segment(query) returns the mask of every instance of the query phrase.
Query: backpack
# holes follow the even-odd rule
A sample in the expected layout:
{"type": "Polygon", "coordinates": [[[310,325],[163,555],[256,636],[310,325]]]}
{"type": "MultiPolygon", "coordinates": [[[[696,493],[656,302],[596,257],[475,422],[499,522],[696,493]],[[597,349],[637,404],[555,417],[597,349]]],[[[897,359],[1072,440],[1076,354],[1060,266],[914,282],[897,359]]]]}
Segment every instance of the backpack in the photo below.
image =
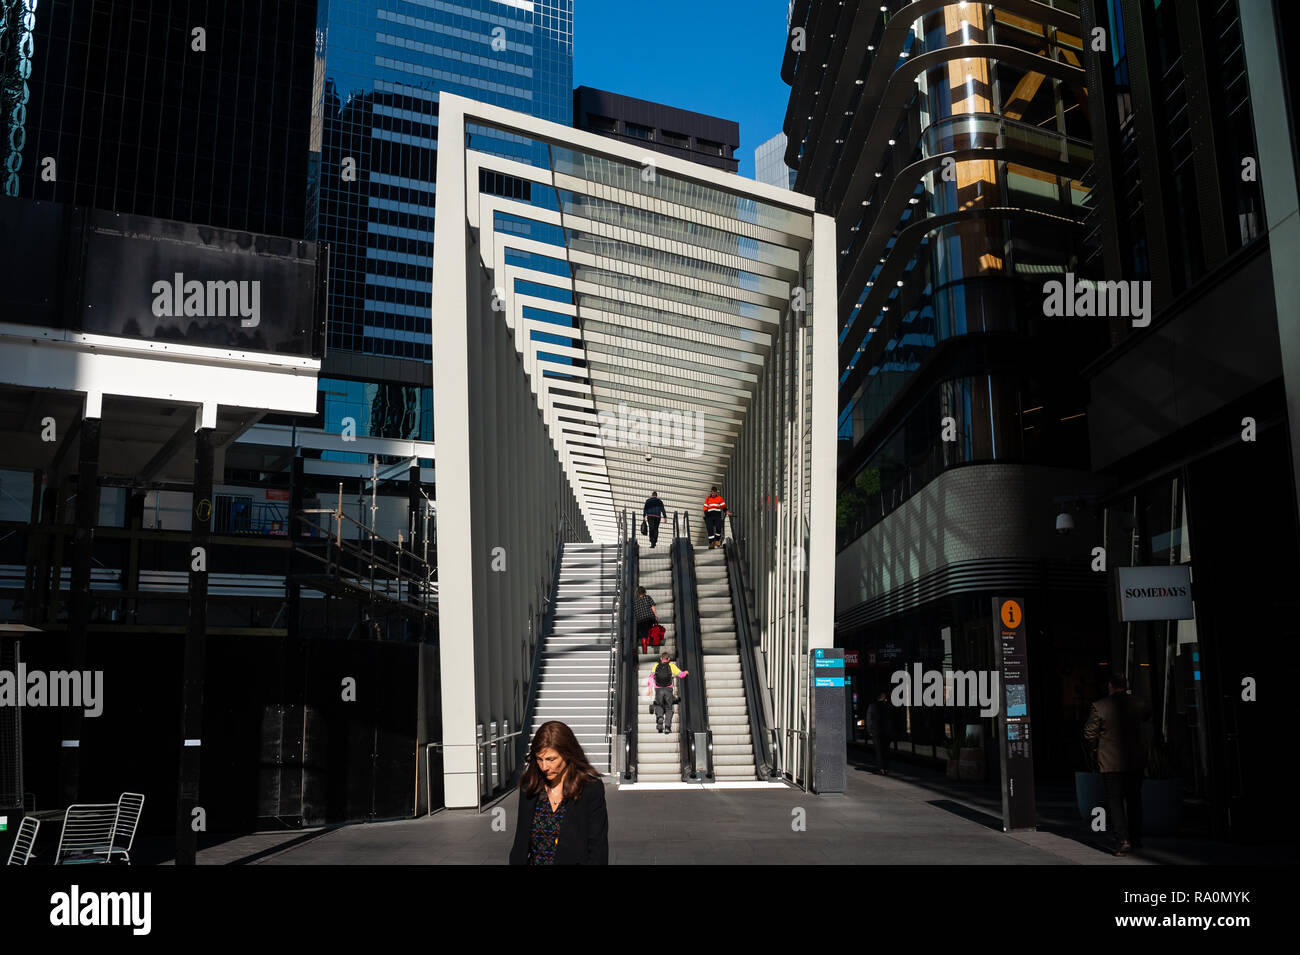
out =
{"type": "Polygon", "coordinates": [[[654,674],[655,685],[660,688],[669,688],[672,684],[672,672],[670,663],[660,662],[656,667],[654,674]]]}

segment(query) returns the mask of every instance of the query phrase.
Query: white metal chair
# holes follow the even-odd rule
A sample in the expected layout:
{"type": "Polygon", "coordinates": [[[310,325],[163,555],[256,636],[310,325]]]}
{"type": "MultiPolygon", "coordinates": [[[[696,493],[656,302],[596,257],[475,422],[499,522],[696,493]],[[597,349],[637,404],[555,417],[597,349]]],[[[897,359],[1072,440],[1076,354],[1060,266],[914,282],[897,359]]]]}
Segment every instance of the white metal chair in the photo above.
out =
{"type": "Polygon", "coordinates": [[[32,856],[35,839],[40,827],[40,820],[29,816],[22,819],[7,861],[7,865],[27,865],[32,856]]]}
{"type": "Polygon", "coordinates": [[[129,852],[132,846],[145,798],[143,794],[124,792],[117,801],[118,813],[114,828],[109,851],[109,862],[115,854],[120,854],[126,863],[130,863],[129,852]]]}
{"type": "Polygon", "coordinates": [[[105,804],[73,804],[65,810],[63,828],[56,853],[55,864],[65,864],[106,863],[111,855],[119,811],[119,803],[105,804]]]}

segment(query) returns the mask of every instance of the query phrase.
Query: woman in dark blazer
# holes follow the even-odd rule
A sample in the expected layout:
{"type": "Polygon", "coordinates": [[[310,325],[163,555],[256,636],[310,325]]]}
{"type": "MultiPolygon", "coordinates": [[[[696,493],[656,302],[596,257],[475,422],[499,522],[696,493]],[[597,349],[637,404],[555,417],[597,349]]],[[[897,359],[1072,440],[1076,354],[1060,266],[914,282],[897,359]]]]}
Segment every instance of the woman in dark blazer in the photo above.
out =
{"type": "Polygon", "coordinates": [[[512,865],[608,864],[608,824],[603,781],[599,773],[591,766],[571,729],[560,721],[551,721],[541,725],[533,739],[529,762],[519,782],[519,810],[514,841],[509,860],[512,865]]]}

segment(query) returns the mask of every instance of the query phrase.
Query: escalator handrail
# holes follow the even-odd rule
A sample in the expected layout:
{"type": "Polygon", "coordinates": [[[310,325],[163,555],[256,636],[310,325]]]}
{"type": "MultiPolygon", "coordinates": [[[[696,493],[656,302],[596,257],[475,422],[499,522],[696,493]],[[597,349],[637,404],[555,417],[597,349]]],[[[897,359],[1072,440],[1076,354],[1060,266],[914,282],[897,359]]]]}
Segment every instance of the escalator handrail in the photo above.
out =
{"type": "Polygon", "coordinates": [[[753,750],[756,756],[756,767],[760,776],[770,778],[778,775],[776,754],[773,750],[769,728],[772,724],[771,703],[759,655],[761,651],[754,640],[744,588],[745,582],[738,548],[733,540],[723,543],[738,643],[738,648],[745,691],[753,750]]]}
{"type": "Polygon", "coordinates": [[[636,639],[635,600],[636,583],[639,578],[639,549],[635,535],[629,535],[625,541],[624,578],[620,583],[623,589],[625,600],[621,623],[621,635],[624,666],[623,735],[625,750],[624,779],[635,783],[637,773],[637,745],[638,707],[640,703],[638,680],[639,658],[635,650],[636,639]]]}
{"type": "Polygon", "coordinates": [[[695,576],[693,547],[687,536],[673,540],[672,562],[675,591],[675,615],[679,656],[688,675],[682,683],[683,710],[679,731],[683,734],[681,750],[684,778],[713,780],[712,750],[703,687],[702,648],[698,610],[698,593],[695,576]],[[696,752],[696,739],[706,739],[706,752],[696,752]]]}

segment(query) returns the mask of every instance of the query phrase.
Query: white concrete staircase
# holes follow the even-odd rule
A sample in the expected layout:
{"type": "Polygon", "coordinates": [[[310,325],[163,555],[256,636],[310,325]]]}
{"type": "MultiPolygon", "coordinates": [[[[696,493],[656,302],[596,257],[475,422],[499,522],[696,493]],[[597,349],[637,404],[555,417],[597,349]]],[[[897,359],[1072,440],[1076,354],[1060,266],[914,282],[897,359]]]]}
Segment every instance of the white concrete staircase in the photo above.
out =
{"type": "Polygon", "coordinates": [[[550,631],[543,638],[538,690],[530,720],[530,738],[542,724],[553,719],[566,723],[573,731],[592,765],[603,773],[610,771],[610,750],[607,723],[610,700],[609,671],[611,647],[611,614],[617,589],[617,545],[567,543],[563,546],[558,587],[553,597],[556,609],[550,631]]]}
{"type": "Polygon", "coordinates": [[[714,778],[719,781],[755,780],[757,776],[737,635],[724,549],[710,549],[706,546],[695,548],[695,565],[704,672],[706,706],[713,743],[714,778]]]}
{"type": "Polygon", "coordinates": [[[653,699],[647,696],[647,683],[661,653],[667,651],[678,664],[674,619],[674,599],[669,551],[661,536],[660,548],[641,547],[639,551],[639,573],[638,586],[644,586],[655,604],[659,622],[666,630],[663,645],[647,654],[638,653],[637,782],[680,782],[680,725],[681,707],[675,707],[672,734],[657,733],[656,718],[648,712],[653,699]]]}

